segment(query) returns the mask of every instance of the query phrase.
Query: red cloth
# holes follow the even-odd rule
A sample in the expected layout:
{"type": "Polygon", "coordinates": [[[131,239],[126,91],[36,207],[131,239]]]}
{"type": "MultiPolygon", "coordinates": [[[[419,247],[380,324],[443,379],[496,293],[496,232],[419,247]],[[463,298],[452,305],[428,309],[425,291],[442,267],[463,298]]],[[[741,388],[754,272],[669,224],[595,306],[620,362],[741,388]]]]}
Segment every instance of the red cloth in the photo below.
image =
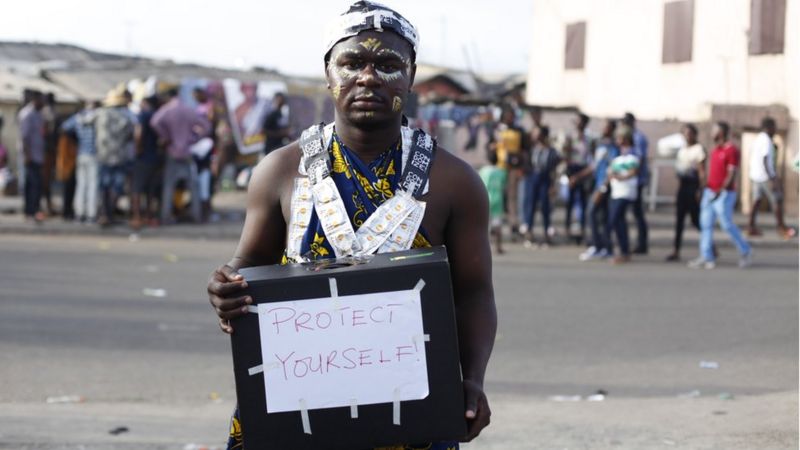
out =
{"type": "MultiPolygon", "coordinates": [[[[709,159],[709,163],[707,187],[715,192],[719,192],[723,187],[727,174],[728,166],[739,167],[739,151],[731,142],[727,142],[714,148],[709,159]]],[[[735,190],[735,182],[733,182],[728,190],[735,190]]]]}

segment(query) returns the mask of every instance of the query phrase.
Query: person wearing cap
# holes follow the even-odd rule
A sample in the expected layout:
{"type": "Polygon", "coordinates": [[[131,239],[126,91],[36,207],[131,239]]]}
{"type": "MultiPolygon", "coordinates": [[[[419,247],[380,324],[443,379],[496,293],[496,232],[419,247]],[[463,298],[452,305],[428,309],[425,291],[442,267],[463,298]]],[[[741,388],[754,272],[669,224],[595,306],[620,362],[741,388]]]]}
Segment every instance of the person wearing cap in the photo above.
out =
{"type": "Polygon", "coordinates": [[[104,102],[104,106],[97,111],[94,121],[96,130],[95,141],[99,166],[99,175],[98,179],[102,206],[98,223],[102,226],[110,226],[113,222],[118,198],[123,194],[126,177],[126,165],[129,159],[129,144],[134,140],[134,125],[128,112],[128,102],[124,94],[124,88],[116,88],[109,92],[104,102]]]}
{"type": "MultiPolygon", "coordinates": [[[[403,107],[415,77],[418,36],[416,29],[397,12],[372,2],[358,1],[329,28],[324,54],[325,75],[335,107],[335,123],[304,130],[300,140],[270,153],[257,164],[249,185],[247,214],[238,247],[232,259],[212,273],[208,283],[209,300],[218,315],[221,329],[227,333],[235,332],[229,321],[246,313],[253,299],[241,293],[247,284],[237,270],[244,267],[278,263],[282,261],[303,261],[435,245],[446,245],[451,269],[465,398],[465,417],[469,426],[465,441],[475,438],[489,422],[490,409],[482,386],[496,331],[496,311],[492,284],[487,192],[474,169],[445,150],[436,150],[432,138],[422,131],[404,127],[403,107]],[[420,213],[421,222],[412,223],[399,238],[403,245],[396,248],[387,240],[376,250],[353,240],[351,235],[394,197],[420,213]],[[307,186],[332,185],[340,194],[330,204],[348,216],[336,233],[327,233],[325,223],[331,216],[318,217],[315,213],[295,219],[313,208],[294,209],[295,204],[332,198],[321,188],[315,197],[307,186]],[[425,210],[417,209],[424,200],[425,210]]],[[[241,448],[241,425],[234,415],[228,448],[241,448]]],[[[459,447],[455,441],[412,446],[402,445],[392,448],[421,448],[441,450],[459,447]]]]}

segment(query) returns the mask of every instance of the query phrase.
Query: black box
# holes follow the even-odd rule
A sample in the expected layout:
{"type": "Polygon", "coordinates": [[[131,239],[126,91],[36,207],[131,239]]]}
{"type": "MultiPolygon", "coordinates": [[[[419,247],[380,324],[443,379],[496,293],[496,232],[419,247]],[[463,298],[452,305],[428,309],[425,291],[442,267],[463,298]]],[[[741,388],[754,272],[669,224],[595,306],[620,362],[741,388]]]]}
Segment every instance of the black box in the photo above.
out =
{"type": "Polygon", "coordinates": [[[311,434],[305,434],[300,411],[267,413],[264,374],[251,375],[249,370],[262,364],[258,314],[248,314],[233,321],[234,333],[231,337],[236,389],[246,450],[268,450],[325,449],[357,450],[383,446],[458,440],[466,435],[465,411],[453,298],[447,254],[444,246],[371,256],[360,259],[327,260],[316,263],[253,267],[239,270],[248,283],[247,293],[253,297],[255,304],[295,300],[317,299],[331,296],[331,278],[335,278],[339,296],[399,291],[413,289],[421,278],[426,282],[420,293],[423,328],[430,341],[424,342],[428,376],[428,396],[421,400],[404,401],[400,403],[400,426],[393,423],[394,403],[383,403],[358,406],[358,418],[351,418],[351,408],[341,407],[308,410],[311,434]]]}

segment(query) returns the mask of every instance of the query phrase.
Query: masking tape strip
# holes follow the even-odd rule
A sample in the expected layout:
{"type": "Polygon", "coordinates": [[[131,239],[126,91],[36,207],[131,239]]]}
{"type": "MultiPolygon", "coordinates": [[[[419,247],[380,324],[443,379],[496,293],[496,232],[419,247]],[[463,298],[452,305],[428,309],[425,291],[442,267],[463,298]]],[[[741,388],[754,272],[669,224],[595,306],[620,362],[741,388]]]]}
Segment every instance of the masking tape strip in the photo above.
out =
{"type": "Polygon", "coordinates": [[[400,392],[399,388],[395,388],[393,395],[394,396],[393,401],[393,425],[401,425],[400,418],[400,392]]]}
{"type": "Polygon", "coordinates": [[[354,398],[350,400],[350,412],[351,418],[355,419],[358,418],[358,410],[357,399],[354,398]]]}
{"type": "Polygon", "coordinates": [[[257,305],[248,305],[248,312],[258,314],[258,309],[257,305]]]}
{"type": "Polygon", "coordinates": [[[251,376],[261,373],[265,370],[263,365],[258,365],[248,369],[248,374],[251,376]]]}
{"type": "Polygon", "coordinates": [[[337,282],[335,278],[329,278],[329,282],[330,288],[331,297],[334,298],[338,297],[338,289],[337,282]]]}
{"type": "Polygon", "coordinates": [[[422,279],[420,279],[416,285],[415,284],[414,290],[419,292],[424,288],[426,284],[424,280],[422,279]]]}
{"type": "Polygon", "coordinates": [[[303,430],[305,434],[312,434],[310,426],[310,422],[308,413],[307,404],[304,398],[299,400],[301,418],[302,422],[303,430]]]}

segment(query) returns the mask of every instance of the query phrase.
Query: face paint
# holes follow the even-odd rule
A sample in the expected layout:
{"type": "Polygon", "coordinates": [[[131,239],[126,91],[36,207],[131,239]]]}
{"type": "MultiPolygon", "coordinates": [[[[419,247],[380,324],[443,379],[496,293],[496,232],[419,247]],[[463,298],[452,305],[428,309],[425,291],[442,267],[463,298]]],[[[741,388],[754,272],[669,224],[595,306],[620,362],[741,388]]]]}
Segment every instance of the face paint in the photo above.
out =
{"type": "Polygon", "coordinates": [[[377,50],[382,44],[382,42],[376,38],[369,38],[359,43],[364,48],[373,52],[377,51],[377,50]]]}
{"type": "Polygon", "coordinates": [[[333,97],[336,99],[338,99],[341,94],[342,87],[341,84],[337,84],[337,85],[333,87],[332,92],[333,97]]]}
{"type": "Polygon", "coordinates": [[[399,112],[402,108],[402,101],[399,96],[395,96],[393,99],[392,104],[392,110],[395,112],[399,112]]]}
{"type": "Polygon", "coordinates": [[[376,74],[377,72],[378,77],[385,81],[389,82],[394,81],[399,79],[403,76],[403,72],[401,70],[397,70],[390,72],[385,72],[381,70],[376,69],[376,74]]]}

